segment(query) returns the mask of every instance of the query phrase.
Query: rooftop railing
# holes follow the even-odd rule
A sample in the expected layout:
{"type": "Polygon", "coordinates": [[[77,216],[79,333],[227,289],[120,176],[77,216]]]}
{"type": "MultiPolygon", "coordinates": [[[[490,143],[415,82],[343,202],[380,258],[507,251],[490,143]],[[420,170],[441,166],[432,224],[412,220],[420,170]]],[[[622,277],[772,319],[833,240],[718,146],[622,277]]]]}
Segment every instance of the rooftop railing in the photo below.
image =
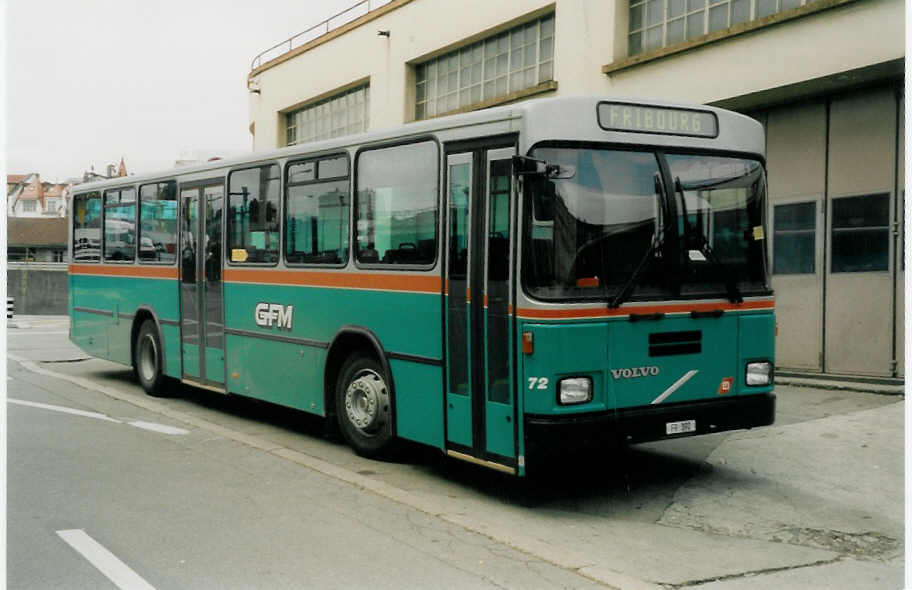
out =
{"type": "Polygon", "coordinates": [[[251,72],[265,63],[296,48],[316,39],[357,19],[380,7],[389,3],[393,0],[362,0],[352,6],[297,34],[263,51],[254,57],[251,64],[251,72]]]}

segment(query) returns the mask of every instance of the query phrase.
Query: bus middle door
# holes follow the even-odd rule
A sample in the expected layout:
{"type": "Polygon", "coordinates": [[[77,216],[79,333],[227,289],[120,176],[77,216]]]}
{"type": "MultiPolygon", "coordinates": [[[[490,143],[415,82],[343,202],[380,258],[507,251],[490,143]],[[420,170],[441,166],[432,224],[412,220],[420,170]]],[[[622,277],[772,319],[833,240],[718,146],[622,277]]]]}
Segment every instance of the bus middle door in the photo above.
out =
{"type": "Polygon", "coordinates": [[[445,405],[448,454],[512,473],[517,467],[515,387],[513,381],[513,344],[511,297],[512,274],[512,243],[514,208],[512,188],[511,159],[515,152],[515,147],[459,149],[448,146],[447,165],[447,222],[446,309],[447,381],[445,405]]]}
{"type": "Polygon", "coordinates": [[[197,385],[224,392],[224,336],[222,272],[222,248],[223,186],[219,180],[218,184],[207,183],[190,188],[181,186],[181,236],[180,289],[182,378],[197,385]]]}

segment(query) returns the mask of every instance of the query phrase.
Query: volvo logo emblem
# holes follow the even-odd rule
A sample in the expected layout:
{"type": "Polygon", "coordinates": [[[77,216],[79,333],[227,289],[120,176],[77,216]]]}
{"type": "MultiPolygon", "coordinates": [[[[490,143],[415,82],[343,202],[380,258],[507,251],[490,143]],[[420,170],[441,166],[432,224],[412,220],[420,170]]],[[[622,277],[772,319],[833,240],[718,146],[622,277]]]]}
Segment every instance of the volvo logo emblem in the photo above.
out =
{"type": "Polygon", "coordinates": [[[660,371],[658,366],[640,366],[642,367],[637,367],[618,369],[610,369],[614,379],[629,378],[633,378],[658,375],[660,371]]]}

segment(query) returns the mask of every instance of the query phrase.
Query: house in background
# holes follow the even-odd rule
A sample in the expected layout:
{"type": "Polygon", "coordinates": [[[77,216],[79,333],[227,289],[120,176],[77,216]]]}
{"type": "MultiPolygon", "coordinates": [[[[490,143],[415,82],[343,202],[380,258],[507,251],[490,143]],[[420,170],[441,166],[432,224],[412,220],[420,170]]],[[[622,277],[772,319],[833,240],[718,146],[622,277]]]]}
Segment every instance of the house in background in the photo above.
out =
{"type": "Polygon", "coordinates": [[[58,183],[42,182],[39,173],[7,175],[7,213],[9,218],[61,218],[66,216],[70,185],[66,183],[58,183]]]}

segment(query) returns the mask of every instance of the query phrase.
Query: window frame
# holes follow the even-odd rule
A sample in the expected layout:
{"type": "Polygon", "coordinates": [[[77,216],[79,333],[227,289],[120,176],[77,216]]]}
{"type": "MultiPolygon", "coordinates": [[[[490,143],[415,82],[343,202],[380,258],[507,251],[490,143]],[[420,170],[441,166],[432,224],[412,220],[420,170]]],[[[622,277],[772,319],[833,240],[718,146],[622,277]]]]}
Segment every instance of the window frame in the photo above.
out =
{"type": "Polygon", "coordinates": [[[354,167],[352,177],[352,192],[350,249],[352,253],[351,260],[355,267],[360,270],[422,271],[430,271],[436,268],[440,257],[441,243],[441,224],[442,220],[441,209],[441,160],[443,151],[439,139],[433,135],[424,135],[394,141],[358,147],[354,155],[354,167]],[[357,213],[359,201],[358,194],[358,184],[360,173],[360,157],[361,153],[425,142],[431,142],[436,149],[435,202],[435,256],[430,264],[405,264],[363,263],[358,259],[357,242],[357,213]]]}
{"type": "Polygon", "coordinates": [[[142,234],[141,217],[142,199],[142,191],[143,187],[171,183],[174,185],[176,209],[174,238],[176,251],[172,262],[165,262],[148,260],[144,260],[137,255],[136,259],[139,264],[145,265],[168,266],[176,266],[179,258],[180,240],[180,186],[175,177],[171,179],[159,180],[145,183],[138,185],[137,196],[137,249],[141,242],[142,234]]]}
{"type": "MultiPolygon", "coordinates": [[[[132,265],[136,263],[138,241],[135,239],[138,235],[138,200],[139,194],[135,184],[114,187],[100,191],[101,193],[101,209],[102,213],[101,236],[101,252],[100,259],[103,264],[132,265]],[[131,260],[120,260],[108,259],[106,250],[107,246],[106,232],[107,214],[108,205],[106,201],[109,193],[117,193],[119,194],[126,189],[132,189],[134,192],[134,200],[132,204],[134,208],[133,219],[133,226],[134,240],[131,260]]],[[[115,206],[123,203],[111,204],[115,206]]]]}
{"type": "MultiPolygon", "coordinates": [[[[254,163],[236,168],[230,168],[221,181],[223,183],[225,203],[224,209],[223,242],[224,257],[227,265],[235,267],[276,267],[282,258],[281,254],[283,246],[282,232],[282,223],[284,219],[283,200],[282,196],[284,191],[282,167],[276,159],[262,162],[254,163]],[[239,262],[231,260],[231,249],[229,227],[231,196],[231,175],[237,172],[268,167],[273,165],[277,166],[279,172],[278,177],[279,184],[277,217],[279,225],[278,230],[278,253],[275,262],[239,262]]],[[[195,182],[185,185],[181,185],[180,189],[207,185],[203,182],[195,182]]]]}
{"type": "Polygon", "coordinates": [[[352,165],[352,157],[346,149],[342,151],[318,155],[310,155],[309,156],[286,160],[282,176],[281,221],[281,259],[284,265],[291,268],[345,268],[354,257],[351,238],[354,232],[352,231],[354,204],[354,171],[352,165]],[[346,249],[346,259],[340,263],[333,264],[310,262],[290,262],[287,258],[287,252],[285,248],[287,227],[287,203],[289,187],[307,185],[330,181],[338,181],[344,179],[348,179],[349,202],[347,220],[347,235],[349,239],[346,249]],[[344,155],[348,166],[348,174],[344,176],[321,178],[317,175],[314,180],[289,183],[288,178],[290,167],[294,165],[330,159],[344,155]]]}

